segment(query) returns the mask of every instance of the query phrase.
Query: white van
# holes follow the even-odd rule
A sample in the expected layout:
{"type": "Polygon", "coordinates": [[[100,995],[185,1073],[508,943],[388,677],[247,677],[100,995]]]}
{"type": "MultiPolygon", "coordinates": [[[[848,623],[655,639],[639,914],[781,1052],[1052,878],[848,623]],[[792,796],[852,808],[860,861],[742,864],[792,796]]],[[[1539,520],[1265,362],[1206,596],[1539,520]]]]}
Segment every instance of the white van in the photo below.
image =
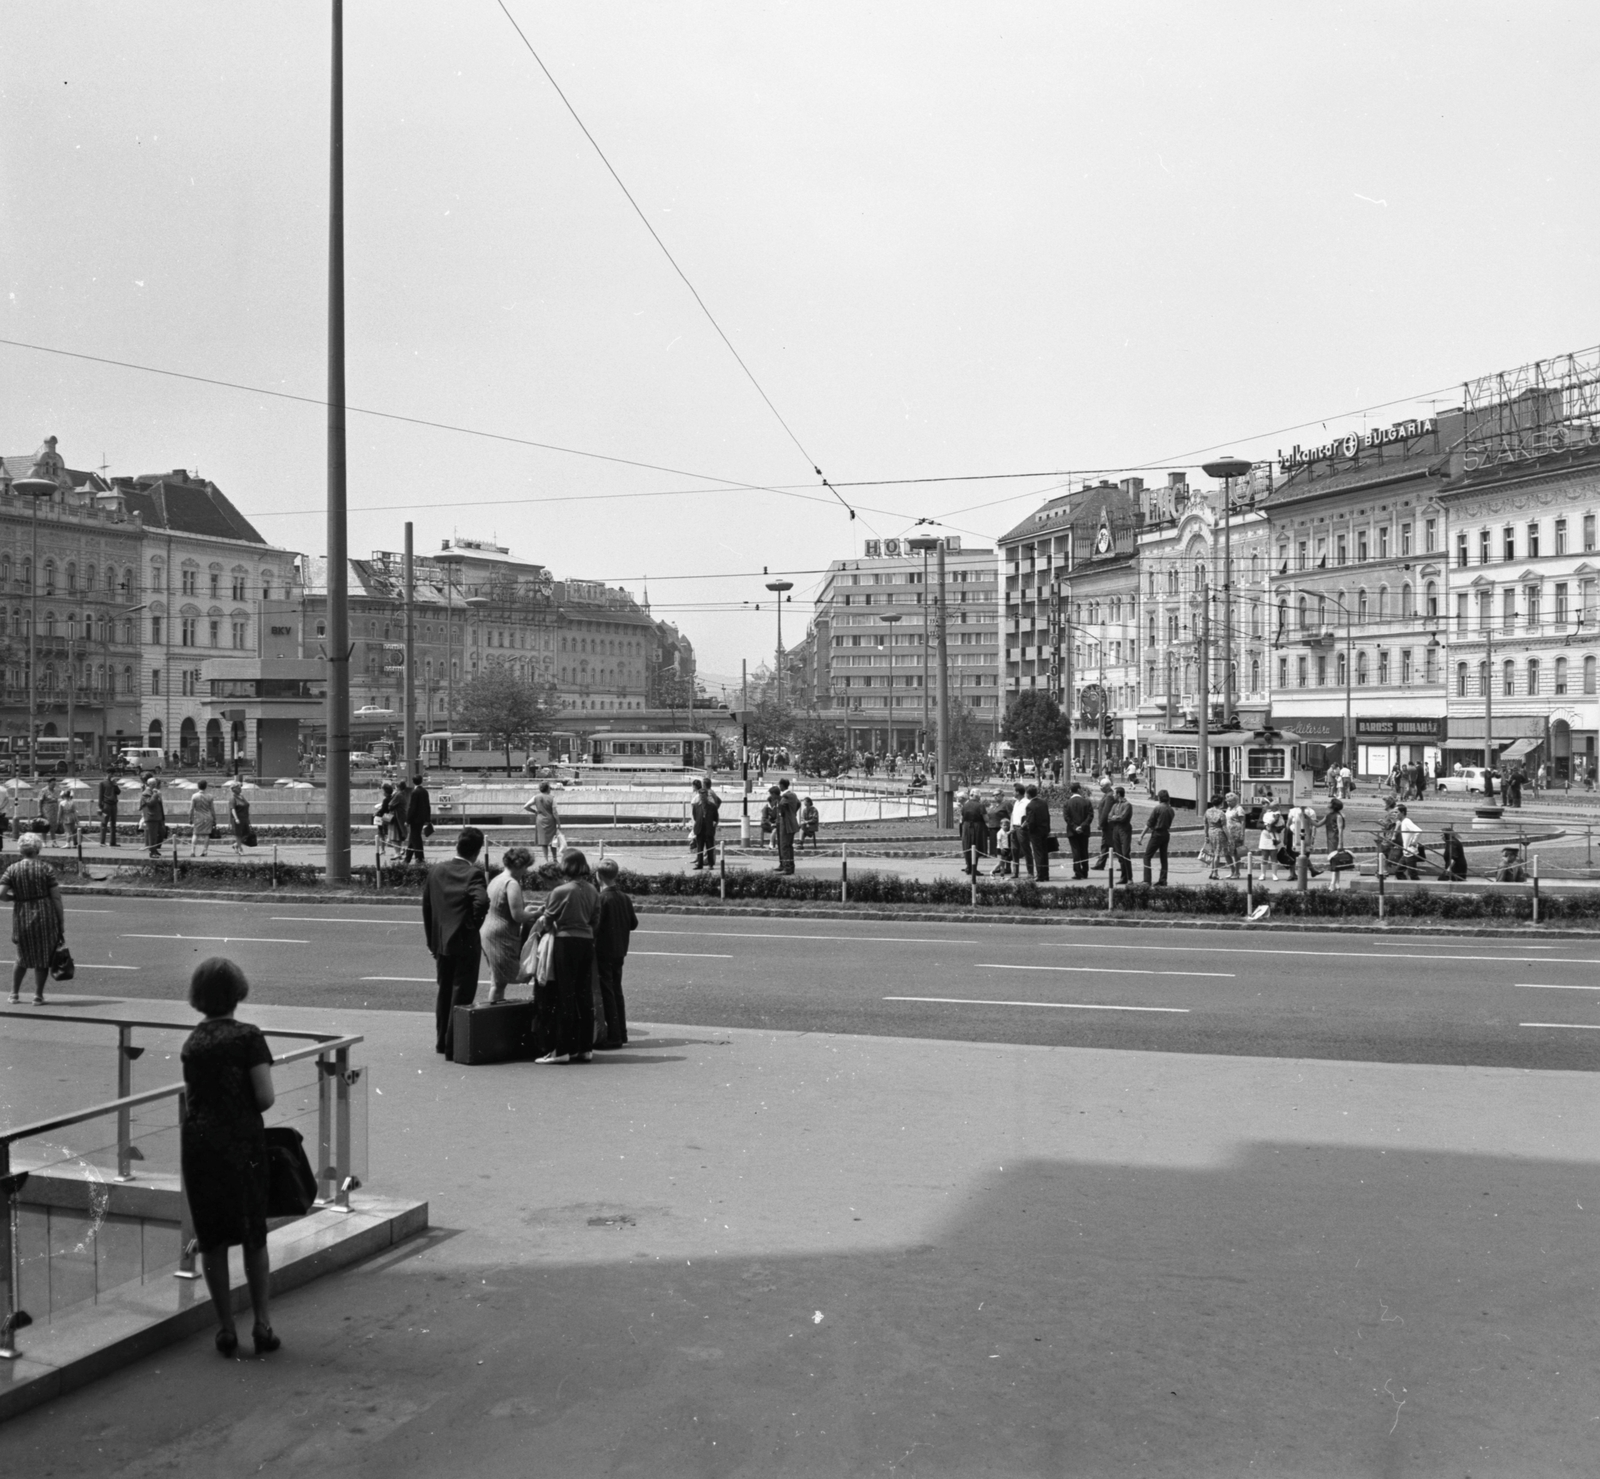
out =
{"type": "Polygon", "coordinates": [[[159,747],[125,747],[120,752],[129,769],[145,773],[158,773],[162,771],[164,762],[164,753],[159,747]]]}

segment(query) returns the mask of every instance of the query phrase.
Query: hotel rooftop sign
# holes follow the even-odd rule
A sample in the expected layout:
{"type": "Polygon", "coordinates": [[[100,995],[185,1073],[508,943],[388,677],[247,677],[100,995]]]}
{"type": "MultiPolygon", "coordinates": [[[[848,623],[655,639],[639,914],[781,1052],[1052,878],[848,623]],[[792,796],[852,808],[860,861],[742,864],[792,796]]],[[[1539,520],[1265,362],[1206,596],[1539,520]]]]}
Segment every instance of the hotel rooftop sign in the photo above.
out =
{"type": "Polygon", "coordinates": [[[1316,447],[1304,449],[1297,444],[1288,452],[1279,449],[1278,458],[1282,471],[1289,472],[1314,462],[1356,458],[1362,450],[1379,448],[1398,442],[1403,442],[1434,433],[1436,425],[1435,417],[1407,419],[1385,428],[1374,429],[1363,434],[1352,434],[1316,447]]]}

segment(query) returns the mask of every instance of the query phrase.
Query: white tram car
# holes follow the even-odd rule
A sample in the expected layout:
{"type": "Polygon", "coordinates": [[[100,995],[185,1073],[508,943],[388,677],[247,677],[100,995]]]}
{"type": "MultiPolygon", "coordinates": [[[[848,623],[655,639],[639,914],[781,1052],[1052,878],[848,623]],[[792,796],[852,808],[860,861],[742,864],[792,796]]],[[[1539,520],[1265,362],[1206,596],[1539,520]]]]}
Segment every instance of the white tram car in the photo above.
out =
{"type": "Polygon", "coordinates": [[[1212,797],[1236,791],[1245,802],[1270,791],[1275,802],[1290,803],[1313,798],[1313,777],[1301,739],[1291,732],[1269,729],[1250,732],[1224,729],[1207,737],[1209,784],[1202,793],[1197,730],[1153,732],[1146,741],[1146,782],[1151,795],[1165,788],[1173,805],[1203,808],[1212,797]]]}

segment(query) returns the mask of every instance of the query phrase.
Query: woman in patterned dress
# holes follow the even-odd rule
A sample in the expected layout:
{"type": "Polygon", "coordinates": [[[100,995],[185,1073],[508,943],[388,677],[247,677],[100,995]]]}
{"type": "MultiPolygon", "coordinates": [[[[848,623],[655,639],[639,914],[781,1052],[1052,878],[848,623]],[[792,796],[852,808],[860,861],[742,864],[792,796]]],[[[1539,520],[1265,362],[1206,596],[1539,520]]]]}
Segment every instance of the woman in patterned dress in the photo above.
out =
{"type": "Polygon", "coordinates": [[[181,1158],[185,1190],[202,1259],[205,1279],[220,1325],[214,1341],[220,1354],[231,1358],[238,1345],[229,1281],[228,1248],[240,1244],[254,1316],[253,1340],[257,1356],[273,1351],[281,1344],[270,1325],[267,1220],[269,1172],[262,1114],[274,1104],[270,1050],[259,1027],[235,1020],[235,1008],[248,994],[248,982],[237,964],[217,956],[198,965],[190,982],[189,1003],[206,1018],[191,1034],[181,1051],[186,1097],[181,1132],[181,1158]]]}
{"type": "Polygon", "coordinates": [[[36,986],[34,1004],[45,1004],[44,987],[51,959],[64,938],[64,907],[54,871],[39,857],[44,841],[37,833],[28,832],[19,841],[20,860],[0,874],[0,899],[13,901],[13,939],[17,954],[13,976],[12,1003],[20,1003],[22,982],[28,970],[34,971],[36,986]]]}
{"type": "Polygon", "coordinates": [[[508,987],[517,984],[521,971],[522,926],[538,917],[539,907],[526,904],[523,891],[527,872],[533,861],[532,852],[526,847],[514,846],[507,849],[502,858],[502,870],[488,885],[489,910],[480,929],[480,938],[484,965],[488,967],[491,979],[490,1004],[503,1001],[508,987]]]}
{"type": "Polygon", "coordinates": [[[214,800],[210,794],[206,780],[200,780],[191,802],[191,856],[207,856],[216,822],[214,800]]]}

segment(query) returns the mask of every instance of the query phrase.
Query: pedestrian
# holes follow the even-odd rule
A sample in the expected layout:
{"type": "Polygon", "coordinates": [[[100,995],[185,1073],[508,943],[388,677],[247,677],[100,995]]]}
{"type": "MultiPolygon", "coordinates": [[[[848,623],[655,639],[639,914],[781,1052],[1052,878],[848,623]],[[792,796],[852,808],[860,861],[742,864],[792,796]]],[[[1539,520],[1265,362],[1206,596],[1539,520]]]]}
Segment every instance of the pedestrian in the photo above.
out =
{"type": "Polygon", "coordinates": [[[98,786],[97,801],[100,824],[99,840],[101,845],[117,846],[117,811],[120,798],[120,791],[114,771],[108,761],[107,769],[98,786]]]}
{"type": "Polygon", "coordinates": [[[1269,793],[1269,798],[1261,815],[1257,851],[1263,858],[1263,870],[1270,863],[1273,881],[1279,881],[1278,865],[1284,827],[1284,820],[1277,811],[1269,793]]]}
{"type": "Polygon", "coordinates": [[[803,800],[800,816],[802,830],[800,844],[802,848],[808,839],[815,853],[818,848],[818,837],[820,821],[820,815],[811,798],[807,796],[803,800]]]}
{"type": "Polygon", "coordinates": [[[65,846],[74,849],[78,846],[80,830],[80,821],[75,794],[69,788],[64,790],[60,803],[59,822],[65,846]]]}
{"type": "Polygon", "coordinates": [[[762,809],[760,816],[760,843],[763,849],[773,844],[768,841],[776,832],[779,818],[778,805],[780,794],[778,786],[774,785],[768,788],[768,798],[762,809]]]}
{"type": "Polygon", "coordinates": [[[1205,850],[1209,855],[1210,864],[1209,881],[1218,879],[1218,869],[1227,853],[1226,832],[1224,808],[1220,798],[1213,797],[1204,812],[1203,821],[1205,836],[1205,850]]]}
{"type": "Polygon", "coordinates": [[[61,830],[60,821],[60,794],[55,778],[50,778],[46,783],[38,801],[38,813],[44,823],[44,834],[47,840],[47,845],[54,847],[60,845],[57,840],[61,830]]]}
{"type": "Polygon", "coordinates": [[[1050,806],[1040,793],[1040,785],[1030,782],[1026,788],[1026,802],[1024,814],[1024,830],[1034,878],[1038,882],[1047,882],[1049,878],[1049,859],[1052,839],[1050,806]]]}
{"type": "Polygon", "coordinates": [[[618,885],[619,867],[614,858],[603,859],[595,871],[600,887],[599,916],[595,931],[595,961],[605,1019],[605,1030],[597,1047],[603,1050],[619,1049],[628,1043],[625,1003],[622,987],[622,977],[631,934],[639,922],[630,898],[618,885]]]}
{"type": "Polygon", "coordinates": [[[1404,879],[1415,880],[1419,878],[1418,864],[1422,856],[1421,832],[1417,824],[1409,817],[1407,808],[1403,803],[1396,807],[1400,843],[1401,861],[1399,876],[1404,879]]]}
{"type": "Polygon", "coordinates": [[[1522,883],[1527,881],[1526,870],[1521,860],[1518,844],[1510,844],[1503,847],[1501,861],[1495,876],[1495,882],[1522,883]]]}
{"type": "Polygon", "coordinates": [[[191,801],[191,857],[207,855],[216,820],[214,802],[205,780],[200,780],[191,801]]]}
{"type": "Polygon", "coordinates": [[[1002,817],[1008,816],[1009,810],[1002,791],[997,790],[985,807],[986,848],[989,855],[997,857],[1000,826],[1002,817]]]}
{"type": "Polygon", "coordinates": [[[1009,811],[1002,818],[996,841],[996,863],[991,876],[1012,876],[1015,870],[1013,865],[1014,849],[1014,840],[1009,811]]]}
{"type": "Polygon", "coordinates": [[[792,790],[789,779],[785,777],[778,782],[779,798],[777,803],[778,817],[777,833],[780,872],[792,875],[795,871],[795,839],[799,831],[798,817],[800,806],[798,795],[792,790]]]}
{"type": "Polygon", "coordinates": [[[54,870],[40,858],[44,840],[35,832],[27,832],[19,840],[19,859],[0,875],[0,900],[13,902],[13,942],[16,947],[11,1003],[20,1003],[22,981],[30,969],[35,977],[34,1005],[45,1004],[45,984],[51,961],[64,939],[64,905],[54,870]]]}
{"type": "Polygon", "coordinates": [[[1094,819],[1094,808],[1082,791],[1080,784],[1074,781],[1069,784],[1069,793],[1063,808],[1063,818],[1072,860],[1072,877],[1076,880],[1087,879],[1089,867],[1088,856],[1090,834],[1094,819]]]}
{"type": "Polygon", "coordinates": [[[390,814],[394,801],[395,788],[392,782],[387,780],[382,783],[380,795],[375,801],[373,813],[376,852],[381,863],[385,855],[390,821],[390,814]]]}
{"type": "Polygon", "coordinates": [[[1113,848],[1111,832],[1110,813],[1117,800],[1108,781],[1102,781],[1096,808],[1096,825],[1100,835],[1101,843],[1099,854],[1093,866],[1096,870],[1106,867],[1113,848]]]}
{"type": "Polygon", "coordinates": [[[144,842],[150,857],[158,857],[167,831],[165,822],[164,805],[158,782],[153,775],[148,777],[141,793],[139,808],[144,834],[144,842]]]}
{"type": "Polygon", "coordinates": [[[527,847],[512,845],[502,855],[500,870],[487,886],[488,908],[479,930],[481,957],[490,974],[489,1005],[504,1001],[507,988],[518,983],[522,968],[523,927],[537,918],[540,909],[526,902],[524,890],[533,860],[533,853],[527,847]]]}
{"type": "Polygon", "coordinates": [[[1465,881],[1467,874],[1467,866],[1464,848],[1452,824],[1447,822],[1443,828],[1442,841],[1442,877],[1448,881],[1465,881]]]}
{"type": "Polygon", "coordinates": [[[986,851],[988,837],[985,805],[980,795],[975,790],[967,794],[961,805],[959,815],[960,839],[964,869],[970,877],[977,877],[979,859],[986,851]]]}
{"type": "Polygon", "coordinates": [[[424,863],[424,840],[433,830],[430,798],[423,775],[419,772],[414,777],[406,812],[407,834],[405,862],[424,863]]]}
{"type": "Polygon", "coordinates": [[[1158,791],[1156,805],[1149,814],[1142,836],[1145,840],[1143,855],[1143,883],[1151,884],[1152,864],[1155,857],[1160,859],[1160,872],[1154,886],[1166,886],[1168,881],[1168,854],[1172,826],[1176,818],[1168,794],[1164,789],[1158,791]]]}
{"type": "Polygon", "coordinates": [[[269,1168],[262,1115],[276,1102],[271,1074],[272,1054],[259,1027],[236,1020],[236,1007],[248,997],[248,982],[239,967],[227,958],[213,957],[201,963],[192,974],[188,996],[190,1006],[204,1016],[180,1050],[186,1098],[179,1135],[183,1186],[207,1285],[220,1326],[213,1341],[220,1355],[233,1357],[238,1345],[229,1276],[229,1247],[240,1245],[253,1316],[252,1341],[257,1356],[276,1351],[282,1344],[270,1325],[270,1270],[267,1243],[269,1168]]]}
{"type": "Polygon", "coordinates": [[[1231,878],[1238,879],[1241,859],[1246,856],[1246,812],[1237,793],[1229,792],[1224,795],[1224,830],[1231,878]]]}
{"type": "Polygon", "coordinates": [[[249,802],[244,795],[243,782],[235,776],[229,783],[229,796],[228,801],[229,821],[235,855],[241,857],[248,842],[251,829],[249,802]]]}
{"type": "Polygon", "coordinates": [[[691,806],[692,843],[695,871],[715,867],[715,843],[719,810],[708,794],[708,786],[699,778],[692,781],[693,798],[691,806]]]}
{"type": "Polygon", "coordinates": [[[1346,820],[1342,801],[1336,798],[1329,802],[1323,823],[1325,836],[1326,850],[1330,854],[1343,849],[1346,820]]]}
{"type": "Polygon", "coordinates": [[[1120,872],[1120,881],[1126,885],[1132,882],[1133,806],[1126,796],[1125,788],[1119,786],[1114,789],[1112,802],[1108,814],[1110,833],[1111,853],[1120,872]]]}
{"type": "Polygon", "coordinates": [[[436,1051],[450,1061],[453,1057],[453,1009],[459,1005],[470,1005],[475,997],[481,960],[481,928],[488,911],[487,884],[477,861],[484,844],[484,833],[469,825],[460,831],[454,856],[429,870],[421,899],[426,944],[436,963],[436,1051]]]}
{"type": "Polygon", "coordinates": [[[1013,865],[1019,878],[1025,869],[1032,875],[1032,858],[1027,819],[1027,797],[1025,785],[1020,781],[1014,784],[1014,793],[1011,805],[1011,823],[1013,858],[1013,865]]]}
{"type": "Polygon", "coordinates": [[[1353,793],[1354,779],[1350,766],[1346,763],[1340,766],[1340,788],[1341,798],[1348,800],[1353,793]]]}
{"type": "Polygon", "coordinates": [[[594,1003],[595,950],[594,930],[599,918],[600,896],[591,879],[587,857],[578,849],[567,849],[560,864],[565,881],[552,890],[535,927],[537,935],[553,934],[548,1030],[549,1050],[535,1061],[542,1063],[591,1061],[595,1038],[594,1003]]]}
{"type": "Polygon", "coordinates": [[[559,817],[549,782],[543,780],[539,785],[536,794],[524,805],[523,810],[534,817],[534,844],[541,851],[541,861],[557,861],[556,838],[560,830],[559,817]]]}

